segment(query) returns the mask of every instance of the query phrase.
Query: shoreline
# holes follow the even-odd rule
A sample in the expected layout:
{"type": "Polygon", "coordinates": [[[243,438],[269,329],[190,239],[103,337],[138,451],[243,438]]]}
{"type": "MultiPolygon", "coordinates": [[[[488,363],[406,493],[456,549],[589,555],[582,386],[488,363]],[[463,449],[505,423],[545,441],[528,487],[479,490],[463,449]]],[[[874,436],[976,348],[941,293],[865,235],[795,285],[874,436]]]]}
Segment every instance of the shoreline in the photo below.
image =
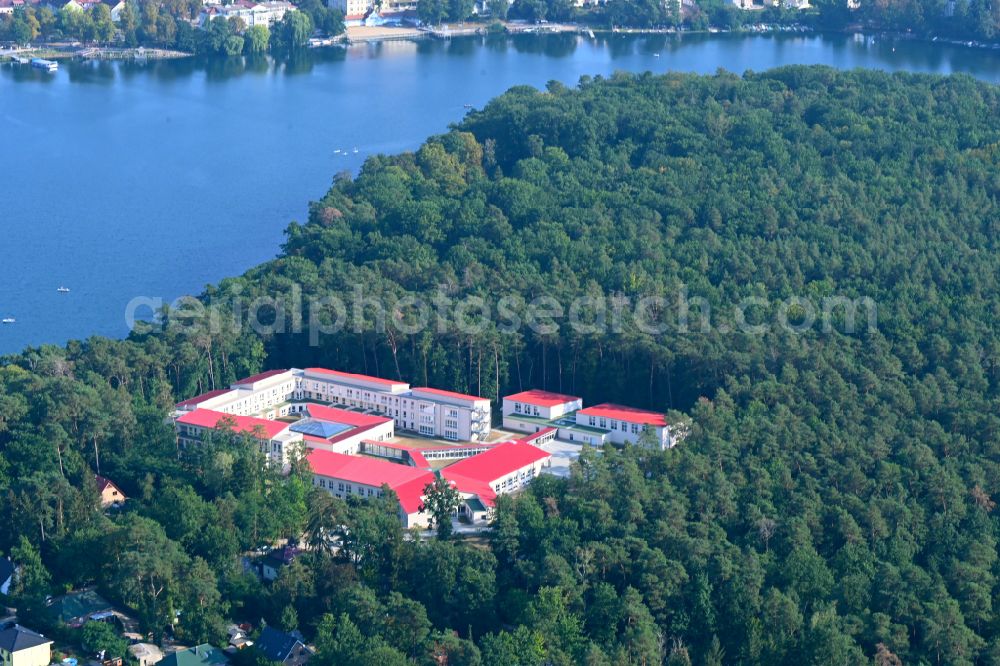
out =
{"type": "MultiPolygon", "coordinates": [[[[519,35],[577,34],[591,37],[621,34],[628,35],[659,35],[696,36],[725,34],[750,35],[775,35],[779,34],[860,36],[874,38],[915,41],[981,50],[1000,50],[1000,42],[986,42],[891,31],[858,29],[823,30],[799,24],[751,24],[736,30],[711,27],[705,30],[686,30],[673,27],[663,28],[594,27],[586,24],[570,23],[533,24],[518,22],[502,22],[504,31],[490,31],[491,23],[462,23],[435,27],[357,26],[348,27],[343,34],[332,37],[310,39],[309,48],[347,47],[354,45],[396,41],[415,41],[492,35],[509,37],[519,35]]],[[[195,57],[199,54],[160,48],[132,47],[87,47],[76,44],[54,43],[28,48],[0,50],[0,63],[17,62],[18,58],[30,58],[37,57],[59,61],[78,60],[132,61],[165,60],[195,57]]]]}

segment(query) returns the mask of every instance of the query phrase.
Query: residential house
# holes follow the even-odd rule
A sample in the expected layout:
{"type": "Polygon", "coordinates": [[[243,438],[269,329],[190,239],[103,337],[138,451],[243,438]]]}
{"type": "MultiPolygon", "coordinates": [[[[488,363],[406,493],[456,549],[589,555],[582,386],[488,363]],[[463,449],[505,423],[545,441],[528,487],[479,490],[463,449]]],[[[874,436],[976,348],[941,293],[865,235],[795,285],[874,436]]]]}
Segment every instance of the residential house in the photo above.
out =
{"type": "Polygon", "coordinates": [[[102,508],[117,507],[122,505],[127,499],[123,492],[111,481],[105,477],[98,475],[96,476],[101,505],[102,508]]]}
{"type": "Polygon", "coordinates": [[[114,610],[112,605],[92,589],[87,589],[52,598],[46,603],[49,613],[59,622],[73,628],[79,628],[89,620],[110,621],[114,616],[114,610]]]}
{"type": "Polygon", "coordinates": [[[14,624],[0,632],[0,665],[5,666],[48,666],[51,660],[51,649],[52,641],[42,635],[18,625],[14,624]]]}
{"type": "Polygon", "coordinates": [[[313,652],[298,638],[293,634],[282,632],[267,625],[261,632],[255,644],[255,648],[270,662],[278,662],[286,666],[303,666],[313,656],[313,652]]]}
{"type": "Polygon", "coordinates": [[[289,565],[301,554],[301,550],[292,546],[285,546],[285,547],[272,550],[263,560],[261,564],[261,576],[266,580],[273,581],[278,578],[281,569],[289,565]]]}
{"type": "Polygon", "coordinates": [[[208,644],[204,644],[175,652],[165,656],[159,663],[163,666],[223,666],[228,664],[228,658],[224,652],[208,644]]]}
{"type": "Polygon", "coordinates": [[[140,642],[129,646],[128,650],[138,664],[138,666],[153,666],[163,660],[164,655],[161,649],[157,646],[153,644],[140,642]]]}
{"type": "Polygon", "coordinates": [[[116,2],[108,3],[111,5],[110,12],[111,20],[115,23],[119,23],[121,19],[122,12],[126,6],[126,2],[123,0],[119,0],[116,2]]]}
{"type": "Polygon", "coordinates": [[[331,9],[340,9],[344,14],[347,19],[354,19],[358,20],[364,17],[376,4],[374,0],[329,0],[328,4],[331,9]]]}
{"type": "Polygon", "coordinates": [[[14,564],[7,558],[0,558],[0,594],[8,595],[10,592],[16,570],[14,564]]]}

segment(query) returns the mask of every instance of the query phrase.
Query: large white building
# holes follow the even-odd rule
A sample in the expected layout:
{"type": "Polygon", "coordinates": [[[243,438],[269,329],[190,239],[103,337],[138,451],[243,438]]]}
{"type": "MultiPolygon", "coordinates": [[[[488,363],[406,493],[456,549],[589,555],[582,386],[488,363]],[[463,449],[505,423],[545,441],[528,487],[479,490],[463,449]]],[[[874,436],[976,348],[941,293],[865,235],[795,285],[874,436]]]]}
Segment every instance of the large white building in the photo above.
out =
{"type": "Polygon", "coordinates": [[[198,18],[198,25],[204,29],[206,23],[216,17],[221,17],[226,19],[237,18],[242,20],[246,28],[262,25],[269,27],[282,20],[287,12],[295,10],[295,6],[284,0],[276,0],[258,3],[247,0],[239,0],[231,4],[225,5],[214,0],[204,3],[205,7],[198,18]]]}
{"type": "Polygon", "coordinates": [[[275,419],[305,411],[309,402],[382,415],[392,419],[397,429],[406,430],[430,437],[438,437],[454,441],[483,441],[493,428],[490,399],[426,387],[410,388],[408,383],[320,368],[307,369],[272,370],[236,382],[228,389],[213,391],[179,403],[175,417],[184,412],[206,409],[236,416],[252,416],[267,419],[275,419]]]}
{"type": "Polygon", "coordinates": [[[394,419],[397,429],[415,432],[425,436],[442,438],[454,441],[481,441],[487,437],[492,427],[490,399],[424,387],[411,389],[408,383],[320,368],[309,368],[300,372],[299,383],[294,396],[295,400],[311,400],[374,411],[394,419]]]}
{"type": "Polygon", "coordinates": [[[340,9],[344,14],[346,20],[359,20],[365,16],[375,5],[374,0],[329,0],[328,6],[333,9],[340,9]]]}

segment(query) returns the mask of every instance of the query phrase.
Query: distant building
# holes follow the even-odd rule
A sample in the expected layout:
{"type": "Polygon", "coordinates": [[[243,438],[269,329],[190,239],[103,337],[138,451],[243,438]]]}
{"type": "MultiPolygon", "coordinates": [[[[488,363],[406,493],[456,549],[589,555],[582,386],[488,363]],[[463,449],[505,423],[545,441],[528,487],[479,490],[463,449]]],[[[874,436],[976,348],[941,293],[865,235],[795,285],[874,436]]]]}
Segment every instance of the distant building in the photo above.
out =
{"type": "Polygon", "coordinates": [[[441,476],[452,482],[466,501],[461,510],[472,522],[488,521],[498,495],[514,492],[522,489],[538,476],[551,456],[545,451],[535,446],[522,442],[504,442],[482,453],[459,461],[441,470],[441,476]]]}
{"type": "Polygon", "coordinates": [[[423,511],[424,489],[436,479],[434,474],[425,470],[372,458],[345,455],[326,451],[314,450],[309,453],[307,459],[314,473],[314,485],[341,499],[352,497],[364,498],[381,497],[384,484],[396,493],[399,503],[399,515],[404,528],[416,526],[428,527],[430,517],[423,511]]]}
{"type": "Polygon", "coordinates": [[[261,564],[261,575],[265,580],[272,581],[276,580],[280,574],[280,570],[290,565],[301,554],[301,550],[292,546],[285,546],[285,547],[274,549],[265,556],[261,564]]]}
{"type": "Polygon", "coordinates": [[[0,558],[0,594],[8,595],[12,586],[15,573],[15,568],[12,562],[7,558],[0,558]]]}
{"type": "Polygon", "coordinates": [[[52,598],[47,603],[47,609],[54,619],[72,628],[79,628],[89,621],[111,621],[114,617],[114,609],[111,603],[106,600],[92,589],[87,589],[52,598]]]}
{"type": "Polygon", "coordinates": [[[268,661],[277,662],[285,666],[304,666],[314,654],[298,637],[288,633],[282,632],[270,626],[265,626],[255,644],[255,649],[259,651],[268,661]]]}
{"type": "Polygon", "coordinates": [[[224,652],[208,644],[203,644],[195,647],[179,651],[166,655],[159,663],[163,666],[223,666],[229,663],[224,652]]]}
{"type": "Polygon", "coordinates": [[[97,475],[96,477],[101,506],[104,508],[115,506],[121,506],[127,499],[123,492],[111,481],[103,476],[97,475]]]}
{"type": "Polygon", "coordinates": [[[329,0],[328,6],[333,9],[339,9],[349,18],[355,20],[359,20],[365,16],[375,5],[374,0],[329,0]]]}
{"type": "Polygon", "coordinates": [[[139,642],[128,647],[129,652],[134,658],[139,666],[153,666],[163,660],[164,655],[161,649],[157,646],[153,644],[139,642]]]}
{"type": "Polygon", "coordinates": [[[16,624],[0,631],[0,663],[4,666],[48,666],[51,660],[51,649],[52,641],[35,632],[16,624]]]}
{"type": "Polygon", "coordinates": [[[262,2],[257,3],[250,0],[237,0],[231,4],[225,5],[218,2],[205,3],[204,8],[198,18],[198,25],[203,28],[207,22],[216,17],[221,17],[226,19],[237,18],[243,21],[246,28],[257,26],[269,27],[283,19],[286,13],[295,9],[291,3],[281,0],[262,2]]]}
{"type": "Polygon", "coordinates": [[[110,14],[111,18],[114,23],[119,23],[121,19],[121,15],[126,6],[126,2],[123,0],[117,0],[119,1],[110,3],[110,14]]]}

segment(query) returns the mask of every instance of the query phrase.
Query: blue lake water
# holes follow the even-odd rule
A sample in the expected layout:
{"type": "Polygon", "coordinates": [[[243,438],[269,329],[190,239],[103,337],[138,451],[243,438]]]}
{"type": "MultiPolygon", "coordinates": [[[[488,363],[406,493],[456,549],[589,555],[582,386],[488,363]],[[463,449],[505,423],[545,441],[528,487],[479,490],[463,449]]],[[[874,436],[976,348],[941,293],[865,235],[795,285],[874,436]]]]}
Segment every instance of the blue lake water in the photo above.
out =
{"type": "Polygon", "coordinates": [[[307,202],[322,195],[336,172],[357,169],[367,155],[408,150],[462,118],[465,104],[481,105],[513,85],[542,86],[551,79],[573,84],[583,75],[672,70],[699,72],[761,70],[785,64],[818,64],[942,73],[965,72],[988,81],[1000,81],[1000,52],[921,42],[833,35],[758,36],[748,35],[578,37],[573,34],[492,39],[466,38],[449,41],[392,42],[310,52],[292,62],[190,59],[147,63],[65,63],[53,75],[11,64],[0,67],[0,317],[16,317],[17,324],[0,326],[0,354],[96,334],[125,336],[124,311],[135,296],[160,297],[167,301],[243,271],[277,254],[287,222],[306,218],[307,202]],[[55,291],[65,284],[70,294],[55,291]]]}

